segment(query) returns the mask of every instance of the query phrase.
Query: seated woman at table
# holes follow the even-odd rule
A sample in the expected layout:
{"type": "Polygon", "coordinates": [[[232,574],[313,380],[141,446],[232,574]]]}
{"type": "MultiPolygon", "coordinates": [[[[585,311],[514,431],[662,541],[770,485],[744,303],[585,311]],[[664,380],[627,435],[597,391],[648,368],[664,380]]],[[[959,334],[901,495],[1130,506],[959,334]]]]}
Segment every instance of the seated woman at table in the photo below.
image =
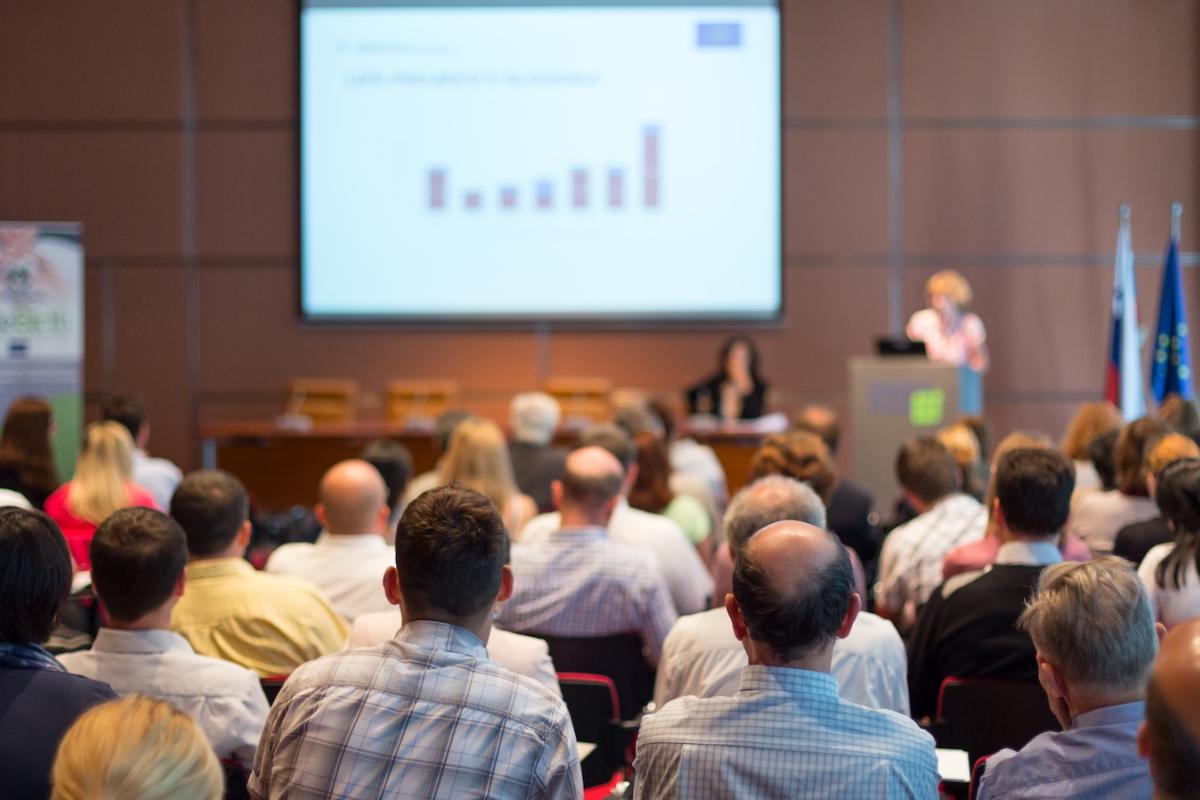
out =
{"type": "Polygon", "coordinates": [[[726,421],[755,419],[764,415],[767,385],[760,376],[757,350],[749,338],[738,336],[730,339],[722,346],[719,358],[719,370],[712,376],[687,390],[687,403],[691,414],[710,414],[726,421]]]}

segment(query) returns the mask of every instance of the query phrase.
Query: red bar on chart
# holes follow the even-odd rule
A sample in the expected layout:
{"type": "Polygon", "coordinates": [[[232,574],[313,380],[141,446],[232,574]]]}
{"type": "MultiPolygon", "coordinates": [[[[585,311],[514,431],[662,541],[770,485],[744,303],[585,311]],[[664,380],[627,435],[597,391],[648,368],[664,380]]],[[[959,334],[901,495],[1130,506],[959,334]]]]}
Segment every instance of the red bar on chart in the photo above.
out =
{"type": "Polygon", "coordinates": [[[478,210],[482,208],[483,202],[482,194],[477,191],[471,191],[464,194],[464,204],[467,209],[474,210],[478,210]]]}
{"type": "Polygon", "coordinates": [[[660,179],[660,127],[652,125],[643,127],[643,165],[644,175],[643,198],[644,205],[649,208],[655,208],[659,207],[660,197],[659,185],[660,179]]]}
{"type": "Polygon", "coordinates": [[[571,176],[572,190],[572,206],[577,209],[582,208],[586,208],[588,204],[588,175],[585,169],[576,168],[572,170],[571,176]]]}
{"type": "Polygon", "coordinates": [[[550,181],[543,180],[537,182],[535,186],[536,204],[537,208],[542,209],[550,209],[553,205],[553,183],[550,181]]]}
{"type": "Polygon", "coordinates": [[[446,198],[446,173],[444,169],[431,169],[428,174],[429,182],[428,188],[429,192],[428,202],[431,209],[441,209],[445,208],[446,198]]]}
{"type": "Polygon", "coordinates": [[[618,168],[609,168],[607,179],[608,193],[608,206],[611,208],[621,208],[624,201],[624,173],[622,169],[618,168]]]}
{"type": "Polygon", "coordinates": [[[509,185],[501,187],[500,194],[500,204],[503,209],[515,209],[518,204],[518,195],[516,186],[509,185]]]}

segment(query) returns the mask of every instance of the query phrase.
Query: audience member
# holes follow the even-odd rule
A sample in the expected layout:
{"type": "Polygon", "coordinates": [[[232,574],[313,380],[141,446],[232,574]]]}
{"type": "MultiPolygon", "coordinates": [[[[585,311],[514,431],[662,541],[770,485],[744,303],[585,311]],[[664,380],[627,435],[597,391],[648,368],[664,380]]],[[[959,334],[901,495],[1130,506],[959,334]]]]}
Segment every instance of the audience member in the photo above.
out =
{"type": "Polygon", "coordinates": [[[190,717],[162,700],[134,695],[102,704],[84,713],[66,733],[53,764],[51,800],[95,800],[113,798],[124,800],[220,800],[224,793],[224,776],[220,765],[199,727],[190,717]]]}
{"type": "Polygon", "coordinates": [[[698,442],[694,437],[680,432],[673,404],[657,398],[648,403],[647,408],[659,421],[668,450],[672,471],[672,488],[679,492],[691,494],[699,499],[719,517],[729,496],[724,468],[711,446],[698,442]]]}
{"type": "MultiPolygon", "coordinates": [[[[878,555],[880,544],[879,532],[873,521],[874,498],[865,489],[844,476],[838,474],[827,504],[828,529],[837,535],[842,542],[856,553],[864,565],[872,565],[878,555]]],[[[832,409],[817,405],[808,405],[792,418],[792,430],[806,431],[818,435],[828,448],[831,460],[836,457],[840,440],[840,425],[837,415],[832,409]]]]}
{"type": "Polygon", "coordinates": [[[1063,435],[1061,448],[1065,455],[1073,461],[1076,473],[1075,503],[1082,495],[1106,489],[1092,461],[1089,445],[1099,436],[1110,432],[1118,434],[1122,426],[1122,418],[1116,407],[1110,401],[1095,401],[1081,404],[1069,422],[1063,435]]]}
{"type": "MultiPolygon", "coordinates": [[[[1100,480],[1100,491],[1110,491],[1116,488],[1115,450],[1120,430],[1106,432],[1099,435],[1088,445],[1088,452],[1092,465],[1100,480]]],[[[1074,508],[1078,495],[1073,498],[1072,508],[1074,508]]]]}
{"type": "Polygon", "coordinates": [[[1126,425],[1119,434],[1114,455],[1116,484],[1116,489],[1084,495],[1074,504],[1067,531],[1085,541],[1095,556],[1111,552],[1117,532],[1126,525],[1152,518],[1157,514],[1157,507],[1147,493],[1145,454],[1149,442],[1170,431],[1164,422],[1150,417],[1143,417],[1126,425]]]}
{"type": "Polygon", "coordinates": [[[522,528],[538,511],[533,499],[518,490],[514,477],[506,443],[503,433],[495,423],[481,418],[463,421],[456,429],[443,462],[441,475],[443,485],[456,484],[484,494],[495,504],[512,536],[517,539],[522,528]]]}
{"type": "Polygon", "coordinates": [[[908,719],[892,712],[865,708],[838,697],[836,681],[829,675],[835,641],[850,634],[862,601],[853,591],[848,551],[831,535],[811,525],[788,521],[768,526],[751,537],[737,552],[733,592],[725,603],[736,638],[743,643],[749,663],[734,697],[678,698],[643,720],[637,744],[635,794],[636,798],[823,797],[935,797],[938,781],[933,739],[908,719]]]}
{"type": "Polygon", "coordinates": [[[461,409],[449,409],[438,416],[435,428],[440,449],[441,457],[433,469],[415,476],[408,484],[403,495],[403,505],[407,505],[424,492],[443,485],[442,473],[452,437],[460,424],[477,416],[472,413],[461,409]]]}
{"type": "MultiPolygon", "coordinates": [[[[580,447],[598,446],[606,450],[617,459],[624,472],[624,479],[607,527],[607,535],[609,540],[651,552],[666,583],[675,609],[680,613],[691,613],[706,609],[713,586],[712,577],[697,551],[677,524],[661,515],[647,513],[631,507],[625,498],[637,479],[636,449],[632,440],[624,431],[611,424],[595,426],[584,433],[580,441],[580,447]]],[[[564,526],[560,513],[542,514],[530,521],[520,535],[520,543],[544,543],[558,530],[564,526]]]]}
{"type": "Polygon", "coordinates": [[[364,460],[341,461],[326,472],[319,485],[317,505],[313,511],[323,530],[314,543],[288,543],[276,549],[266,562],[266,571],[300,578],[316,586],[342,616],[351,621],[365,613],[388,610],[390,606],[381,588],[384,571],[394,562],[394,554],[384,538],[390,511],[387,505],[387,488],[379,472],[364,460]]]}
{"type": "Polygon", "coordinates": [[[1165,398],[1159,410],[1159,418],[1169,425],[1171,429],[1194,440],[1200,445],[1200,402],[1194,399],[1184,399],[1177,394],[1171,394],[1165,398]]]}
{"type": "Polygon", "coordinates": [[[635,509],[664,516],[676,523],[692,543],[698,547],[707,542],[712,532],[712,519],[703,504],[694,496],[675,492],[670,485],[671,470],[667,448],[663,441],[652,432],[643,432],[634,437],[637,454],[637,467],[636,478],[628,496],[628,503],[635,509]]]}
{"type": "Polygon", "coordinates": [[[1200,484],[1200,458],[1187,458],[1170,463],[1161,473],[1156,488],[1155,499],[1174,535],[1174,542],[1156,545],[1148,551],[1138,570],[1139,575],[1149,592],[1155,617],[1169,628],[1200,616],[1200,484]]]}
{"type": "MultiPolygon", "coordinates": [[[[666,639],[657,673],[654,700],[660,707],[668,701],[688,694],[703,697],[735,695],[747,661],[745,650],[734,635],[727,612],[722,605],[709,610],[679,618],[666,639]]],[[[834,643],[831,670],[842,698],[868,707],[890,709],[905,715],[909,713],[906,654],[903,643],[891,622],[864,611],[860,612],[848,635],[834,643]]],[[[822,529],[825,525],[825,510],[819,497],[808,485],[781,475],[762,477],[736,494],[724,520],[729,547],[735,554],[754,533],[767,525],[786,520],[803,522],[822,529]]]]}
{"type": "MultiPolygon", "coordinates": [[[[1001,545],[1000,537],[994,527],[994,520],[989,513],[988,528],[983,539],[955,548],[948,553],[943,561],[943,580],[948,580],[956,575],[985,568],[995,562],[1001,545]]],[[[993,455],[993,472],[1001,457],[1011,450],[1019,448],[1053,449],[1049,438],[1039,434],[1017,431],[1002,439],[993,455]]],[[[1089,547],[1076,537],[1063,534],[1058,544],[1064,560],[1073,561],[1088,561],[1091,557],[1089,547]]],[[[994,506],[994,485],[990,480],[985,502],[989,512],[994,506]]]]}
{"type": "Polygon", "coordinates": [[[157,508],[154,498],[143,488],[132,482],[132,464],[133,440],[122,424],[110,421],[88,424],[73,479],[53,492],[45,501],[45,510],[55,521],[63,532],[77,567],[83,571],[90,567],[89,544],[97,526],[116,510],[133,506],[157,508]]]}
{"type": "Polygon", "coordinates": [[[1021,447],[1004,454],[999,460],[994,477],[993,524],[1001,543],[995,563],[987,570],[958,575],[937,588],[926,603],[909,644],[909,674],[910,696],[914,718],[920,719],[934,712],[940,684],[948,676],[1034,680],[1037,674],[1034,647],[1027,633],[1015,627],[1044,567],[1062,561],[1056,542],[1069,513],[1073,482],[1072,462],[1055,450],[1021,447]]]}
{"type": "Polygon", "coordinates": [[[43,513],[8,507],[0,509],[0,794],[10,798],[43,798],[48,795],[52,762],[62,736],[79,715],[92,706],[116,696],[106,684],[70,674],[42,645],[50,636],[57,615],[70,590],[72,575],[70,556],[63,537],[51,519],[43,513]]]}
{"type": "Polygon", "coordinates": [[[978,500],[983,501],[987,483],[987,469],[982,459],[981,447],[973,432],[966,424],[954,423],[939,430],[935,437],[951,454],[959,470],[959,478],[962,491],[978,500]]]}
{"type": "Polygon", "coordinates": [[[387,571],[384,586],[388,599],[401,607],[404,625],[394,639],[374,648],[351,650],[304,665],[287,680],[272,708],[250,781],[250,794],[256,798],[339,796],[347,798],[582,797],[582,783],[571,720],[562,701],[534,681],[513,674],[491,662],[483,643],[488,640],[496,605],[512,593],[513,575],[506,563],[510,541],[495,506],[482,494],[451,485],[422,494],[406,509],[397,529],[395,566],[387,571]]]}
{"type": "Polygon", "coordinates": [[[727,421],[754,419],[765,415],[768,386],[760,375],[758,352],[752,340],[743,336],[736,336],[729,339],[722,345],[719,355],[719,369],[715,374],[689,389],[686,394],[690,414],[711,415],[727,421]]]}
{"type": "Polygon", "coordinates": [[[1147,596],[1127,562],[1110,556],[1085,564],[1065,563],[1047,567],[1040,576],[1037,595],[1020,617],[1019,625],[1028,632],[1035,646],[1038,677],[1063,731],[1042,733],[1017,752],[1005,749],[989,757],[977,797],[981,799],[1020,797],[1074,797],[1091,799],[1149,797],[1152,789],[1148,767],[1138,756],[1136,738],[1145,713],[1145,686],[1159,642],[1147,596]]]}
{"type": "Polygon", "coordinates": [[[187,590],[172,612],[172,629],[183,636],[199,654],[228,660],[250,669],[264,677],[287,674],[302,663],[343,648],[348,632],[346,623],[314,585],[294,577],[257,572],[243,557],[251,532],[246,494],[241,482],[224,471],[198,471],[185,476],[172,498],[171,515],[185,531],[188,547],[187,590]]]}
{"type": "Polygon", "coordinates": [[[1195,702],[1200,692],[1200,619],[1179,626],[1167,634],[1163,640],[1147,686],[1144,723],[1138,735],[1139,754],[1148,759],[1156,800],[1197,800],[1200,796],[1200,703],[1195,702]]]}
{"type": "Polygon", "coordinates": [[[170,630],[171,611],[184,593],[188,553],[185,533],[173,519],[153,509],[135,508],[116,511],[97,530],[91,544],[93,587],[107,613],[107,622],[99,631],[90,650],[62,655],[59,660],[70,672],[107,683],[121,695],[138,693],[162,699],[194,718],[219,756],[251,763],[269,709],[256,673],[220,659],[197,655],[185,639],[170,630]]]}
{"type": "Polygon", "coordinates": [[[0,488],[14,491],[24,496],[34,508],[41,509],[49,496],[59,485],[51,444],[53,429],[52,409],[47,401],[34,397],[22,397],[13,401],[6,413],[0,438],[0,488]]]}
{"type": "Polygon", "coordinates": [[[168,509],[172,494],[182,478],[182,473],[178,466],[164,458],[151,457],[146,450],[150,437],[151,428],[146,416],[145,401],[141,395],[125,394],[110,396],[102,405],[102,419],[117,422],[124,426],[134,440],[132,480],[150,493],[159,509],[168,509]]]}
{"type": "MultiPolygon", "coordinates": [[[[1152,547],[1170,542],[1175,538],[1159,506],[1159,515],[1147,520],[1127,525],[1120,529],[1114,541],[1113,554],[1139,565],[1152,547]]],[[[1146,456],[1146,476],[1148,496],[1156,499],[1157,478],[1167,466],[1177,460],[1188,458],[1200,458],[1200,447],[1190,438],[1177,433],[1170,433],[1148,444],[1146,456]]]]}
{"type": "Polygon", "coordinates": [[[554,511],[551,484],[561,477],[568,449],[552,444],[561,418],[560,406],[553,397],[543,392],[527,392],[516,395],[511,401],[510,410],[511,440],[509,444],[509,453],[516,484],[520,491],[533,499],[540,513],[554,511]]]}
{"type": "Polygon", "coordinates": [[[623,479],[621,464],[605,449],[591,445],[569,453],[562,479],[554,484],[555,501],[559,509],[560,528],[544,540],[520,543],[513,548],[512,563],[515,585],[511,596],[500,607],[495,622],[509,631],[553,636],[596,637],[633,632],[640,634],[648,664],[657,664],[664,640],[677,616],[653,554],[609,538],[606,528],[621,498],[623,479]]]}
{"type": "Polygon", "coordinates": [[[395,527],[403,510],[403,495],[414,470],[411,453],[405,445],[397,441],[389,439],[376,439],[367,443],[360,457],[378,470],[387,487],[387,502],[390,512],[387,528],[384,537],[390,547],[392,543],[395,527]]]}
{"type": "Polygon", "coordinates": [[[957,467],[950,453],[941,443],[930,437],[919,437],[906,443],[899,452],[896,464],[897,476],[907,501],[919,513],[917,517],[891,531],[883,543],[875,594],[876,612],[893,621],[903,630],[911,628],[919,610],[942,580],[942,562],[948,552],[957,546],[983,538],[987,524],[987,509],[974,498],[960,491],[957,467]]]}

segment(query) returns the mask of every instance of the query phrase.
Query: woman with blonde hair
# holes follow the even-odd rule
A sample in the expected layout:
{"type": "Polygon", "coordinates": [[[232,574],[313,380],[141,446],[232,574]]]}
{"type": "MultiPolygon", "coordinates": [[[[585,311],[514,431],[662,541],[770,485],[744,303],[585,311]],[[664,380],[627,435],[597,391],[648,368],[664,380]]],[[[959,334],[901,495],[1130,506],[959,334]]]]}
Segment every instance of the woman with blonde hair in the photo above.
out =
{"type": "Polygon", "coordinates": [[[981,501],[983,500],[985,485],[987,483],[986,468],[982,460],[980,444],[973,430],[964,423],[958,422],[939,430],[935,437],[951,454],[960,472],[962,491],[981,501]]]}
{"type": "Polygon", "coordinates": [[[62,530],[77,566],[82,570],[90,569],[89,545],[96,528],[113,512],[123,508],[141,506],[157,509],[157,505],[148,491],[132,482],[132,456],[134,445],[130,435],[121,423],[108,421],[88,424],[73,479],[59,488],[46,500],[45,509],[62,530]]]}
{"type": "Polygon", "coordinates": [[[442,486],[454,483],[483,494],[491,500],[500,512],[511,537],[516,540],[522,527],[537,513],[537,506],[530,497],[520,492],[516,485],[504,433],[496,424],[488,420],[475,418],[464,421],[455,430],[441,468],[440,477],[442,486]]]}
{"type": "Polygon", "coordinates": [[[81,716],[66,733],[59,748],[52,772],[52,800],[92,800],[99,798],[129,800],[219,800],[224,794],[224,776],[220,765],[198,725],[190,717],[163,701],[135,694],[96,706],[81,716]]]}
{"type": "Polygon", "coordinates": [[[954,366],[967,366],[979,373],[987,372],[989,360],[986,344],[986,330],[980,318],[967,310],[973,297],[970,285],[960,273],[954,270],[943,270],[930,277],[926,285],[926,293],[930,307],[917,312],[911,317],[906,328],[906,333],[910,340],[924,342],[929,360],[954,366]]]}
{"type": "Polygon", "coordinates": [[[1095,401],[1080,405],[1066,427],[1061,446],[1063,453],[1074,462],[1076,473],[1075,491],[1072,500],[1074,504],[1083,495],[1103,488],[1101,478],[1091,461],[1090,445],[1097,437],[1121,428],[1122,418],[1116,407],[1108,401],[1095,401]]]}

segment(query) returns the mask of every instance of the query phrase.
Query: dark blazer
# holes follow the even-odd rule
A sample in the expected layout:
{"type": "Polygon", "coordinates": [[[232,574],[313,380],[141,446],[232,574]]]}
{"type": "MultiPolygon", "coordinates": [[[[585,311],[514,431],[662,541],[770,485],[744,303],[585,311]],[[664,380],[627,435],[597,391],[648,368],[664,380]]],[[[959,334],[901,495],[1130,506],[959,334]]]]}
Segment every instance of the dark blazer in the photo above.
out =
{"type": "Polygon", "coordinates": [[[880,542],[878,531],[869,519],[874,503],[873,497],[863,488],[851,481],[844,479],[839,479],[830,499],[827,509],[827,527],[838,536],[845,545],[855,551],[865,566],[874,560],[879,552],[880,542]]]}
{"type": "Polygon", "coordinates": [[[1149,550],[1155,546],[1174,541],[1174,535],[1170,530],[1165,519],[1160,516],[1151,519],[1127,525],[1120,529],[1114,541],[1113,554],[1126,559],[1138,566],[1149,550]]]}
{"type": "Polygon", "coordinates": [[[9,800],[49,797],[50,773],[56,751],[66,731],[80,714],[97,704],[117,697],[109,685],[68,673],[47,670],[0,667],[0,795],[9,800]]]}
{"type": "MultiPolygon", "coordinates": [[[[718,374],[709,379],[688,389],[686,395],[689,413],[694,414],[700,413],[700,398],[707,396],[709,407],[708,412],[716,416],[722,416],[722,399],[721,386],[724,381],[724,375],[718,374]]],[[[750,394],[743,396],[740,419],[756,419],[764,415],[766,394],[768,386],[762,382],[755,382],[750,394]]]]}

